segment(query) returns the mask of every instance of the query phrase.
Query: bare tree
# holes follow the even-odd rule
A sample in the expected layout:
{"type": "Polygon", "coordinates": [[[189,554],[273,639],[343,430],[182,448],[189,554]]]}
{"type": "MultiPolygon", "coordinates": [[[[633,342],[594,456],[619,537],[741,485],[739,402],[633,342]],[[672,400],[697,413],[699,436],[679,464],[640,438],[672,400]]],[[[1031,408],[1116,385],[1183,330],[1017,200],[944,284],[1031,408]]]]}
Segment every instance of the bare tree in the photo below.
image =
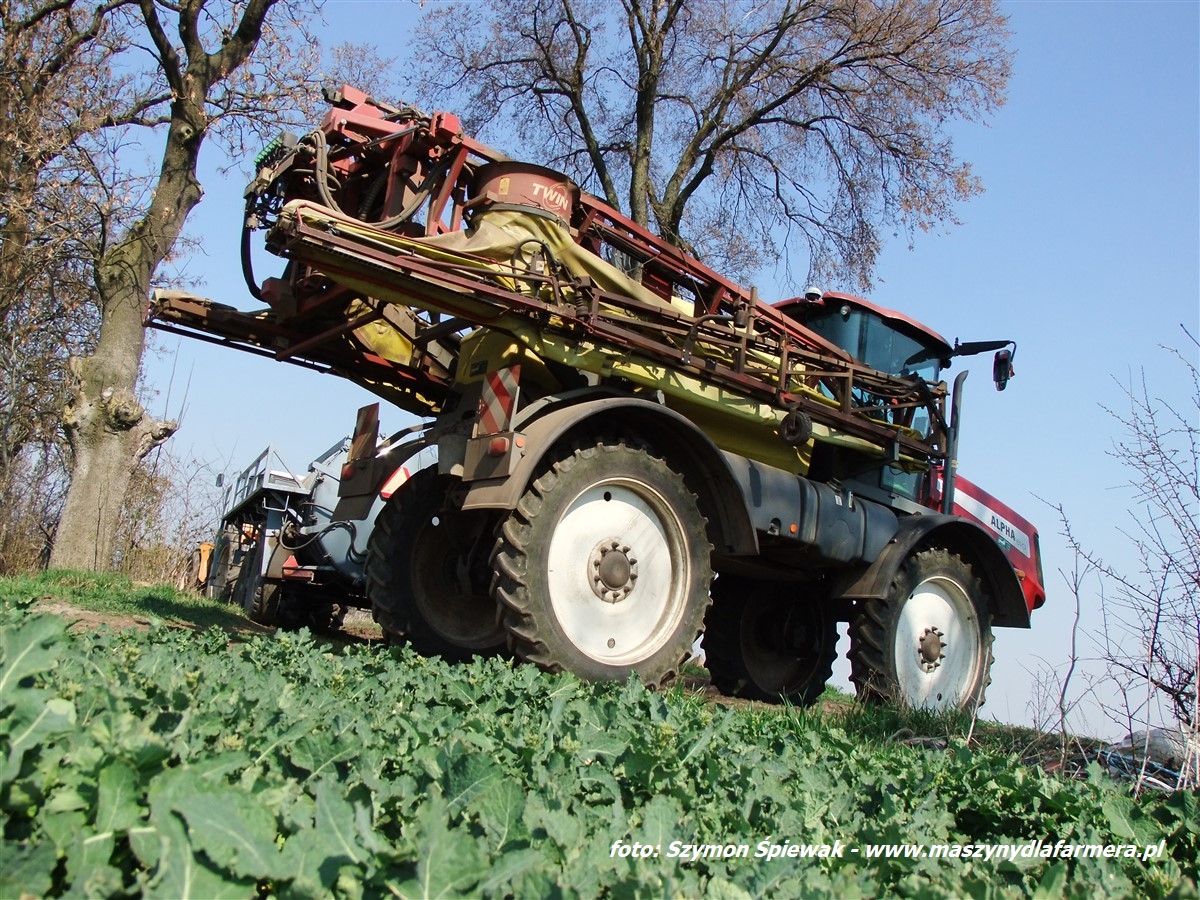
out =
{"type": "Polygon", "coordinates": [[[0,2],[0,117],[6,124],[0,132],[0,330],[0,481],[26,444],[47,438],[57,432],[57,404],[42,399],[62,395],[67,348],[85,346],[96,329],[97,319],[88,301],[94,293],[86,266],[79,264],[93,252],[87,245],[97,229],[90,208],[94,184],[87,166],[91,159],[77,152],[76,140],[97,128],[107,110],[106,91],[95,90],[115,50],[104,27],[106,13],[86,19],[70,4],[38,5],[20,0],[0,2]]]}
{"type": "Polygon", "coordinates": [[[115,542],[118,556],[117,569],[134,579],[186,584],[190,580],[182,578],[190,563],[193,552],[201,542],[212,538],[213,524],[219,520],[221,492],[215,485],[214,466],[194,458],[180,459],[173,451],[173,444],[169,442],[155,451],[135,470],[127,504],[123,507],[115,542]]]}
{"type": "MultiPolygon", "coordinates": [[[[1132,530],[1122,532],[1136,553],[1137,569],[1118,568],[1082,546],[1068,526],[1063,530],[1072,549],[1103,579],[1101,657],[1125,707],[1121,712],[1124,724],[1145,726],[1154,717],[1153,708],[1160,703],[1179,724],[1194,729],[1200,722],[1197,706],[1197,678],[1200,671],[1200,375],[1195,364],[1177,350],[1169,351],[1184,366],[1184,384],[1190,384],[1191,394],[1186,410],[1153,395],[1144,380],[1122,387],[1128,402],[1128,411],[1107,411],[1124,427],[1124,436],[1110,453],[1127,469],[1137,505],[1129,514],[1132,530]]],[[[1200,349],[1195,337],[1185,332],[1194,348],[1200,349]]]]}
{"type": "Polygon", "coordinates": [[[432,6],[418,30],[416,90],[421,101],[464,113],[473,131],[515,134],[526,157],[539,152],[547,165],[565,170],[606,201],[731,274],[742,274],[796,243],[806,250],[811,274],[843,273],[867,286],[886,227],[912,232],[956,221],[955,204],[982,189],[968,164],[958,160],[944,126],[952,120],[977,120],[1002,104],[1011,66],[1005,20],[988,0],[772,0],[751,4],[728,0],[489,0],[483,3],[432,6]]]}
{"type": "MultiPolygon", "coordinates": [[[[67,567],[106,567],[114,561],[116,527],[131,476],[141,460],[175,430],[175,423],[153,421],[139,401],[137,379],[145,341],[140,317],[150,283],[164,261],[180,257],[182,224],[202,194],[196,172],[200,148],[210,136],[235,160],[287,122],[311,117],[320,82],[321,49],[305,26],[320,0],[0,0],[0,111],[6,126],[0,133],[0,500],[30,501],[38,530],[51,530],[44,517],[61,513],[53,563],[67,567]],[[141,171],[128,146],[148,140],[164,142],[158,171],[141,171]],[[48,480],[43,490],[25,491],[19,481],[33,471],[48,480]],[[62,487],[71,486],[62,508],[62,487]]],[[[331,53],[334,69],[376,72],[386,63],[361,48],[338,47],[331,53]]],[[[9,536],[12,517],[0,523],[0,555],[9,536]]]]}
{"type": "Polygon", "coordinates": [[[97,136],[137,115],[139,96],[128,88],[128,75],[117,75],[113,63],[127,47],[115,20],[132,0],[96,4],[64,0],[0,0],[0,116],[6,125],[0,132],[0,502],[7,513],[0,521],[0,553],[16,568],[38,563],[60,509],[70,466],[59,419],[70,390],[69,358],[94,344],[100,321],[92,264],[128,210],[121,198],[136,194],[137,186],[130,178],[114,178],[116,143],[97,136]]]}
{"type": "Polygon", "coordinates": [[[153,421],[140,403],[135,389],[146,338],[141,322],[146,297],[156,270],[174,251],[186,218],[203,195],[197,173],[201,146],[211,134],[238,149],[280,121],[274,110],[296,106],[296,95],[308,92],[318,56],[305,52],[308,36],[301,26],[314,4],[300,0],[181,0],[136,0],[127,19],[110,18],[110,27],[124,29],[128,51],[121,62],[137,73],[128,85],[137,102],[121,124],[147,126],[163,139],[163,157],[136,218],[124,232],[112,236],[95,265],[95,285],[101,317],[98,339],[88,355],[72,357],[70,396],[62,422],[73,454],[72,479],[51,556],[51,565],[82,568],[105,568],[112,564],[116,526],[135,466],[178,428],[174,421],[153,421]],[[252,56],[262,43],[270,47],[270,54],[252,56]]]}
{"type": "MultiPolygon", "coordinates": [[[[55,544],[54,565],[103,568],[113,563],[116,525],[133,469],[177,427],[148,417],[138,397],[137,380],[145,340],[140,317],[150,283],[163,262],[181,255],[180,228],[201,195],[196,166],[201,147],[210,136],[235,160],[283,124],[311,116],[320,80],[320,47],[305,26],[320,1],[311,0],[0,0],[0,207],[0,499],[35,497],[39,529],[50,530],[41,517],[55,514],[63,485],[71,481],[55,544]],[[130,144],[162,140],[163,154],[157,171],[141,171],[130,144]],[[18,479],[37,471],[54,485],[32,493],[22,490],[18,479]]],[[[370,71],[385,64],[366,51],[342,47],[333,51],[334,68],[370,71]]],[[[0,554],[9,533],[7,520],[0,522],[0,554]]]]}

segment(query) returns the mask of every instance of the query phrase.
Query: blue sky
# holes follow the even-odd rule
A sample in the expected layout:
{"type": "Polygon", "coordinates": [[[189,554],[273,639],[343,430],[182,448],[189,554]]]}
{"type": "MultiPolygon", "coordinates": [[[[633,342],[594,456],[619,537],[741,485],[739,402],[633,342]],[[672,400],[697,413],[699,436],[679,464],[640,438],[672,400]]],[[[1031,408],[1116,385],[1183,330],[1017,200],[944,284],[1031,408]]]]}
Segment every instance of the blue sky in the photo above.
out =
{"type": "MultiPolygon", "coordinates": [[[[1027,724],[1034,673],[1041,665],[1064,669],[1074,608],[1059,571],[1073,566],[1050,504],[1063,504],[1083,542],[1113,561],[1132,561],[1123,535],[1134,499],[1120,467],[1108,454],[1120,428],[1100,407],[1122,408],[1121,384],[1144,376],[1152,391],[1186,409],[1180,368],[1158,345],[1187,346],[1179,325],[1200,334],[1200,6],[1193,2],[1024,2],[1005,4],[1017,54],[1007,103],[986,126],[960,126],[953,131],[960,155],[974,164],[987,192],[960,208],[961,227],[920,235],[911,250],[898,238],[882,254],[871,300],[911,315],[952,340],[1016,339],[1016,377],[1002,394],[992,390],[988,360],[974,363],[967,387],[960,464],[963,473],[1022,512],[1040,527],[1049,594],[1030,631],[998,630],[988,716],[1027,724]]],[[[375,398],[338,379],[165,334],[156,339],[165,352],[148,362],[147,382],[158,394],[156,413],[183,417],[175,450],[223,467],[240,468],[272,442],[297,470],[352,428],[355,408],[375,398]]],[[[203,175],[206,197],[189,222],[189,231],[203,240],[203,254],[187,267],[203,281],[199,292],[222,302],[253,309],[238,269],[238,230],[244,174],[218,175],[212,150],[203,175]]],[[[369,41],[387,33],[402,60],[399,38],[414,15],[411,3],[334,0],[326,5],[327,41],[369,41]]],[[[1076,727],[1110,735],[1119,730],[1094,713],[1076,727]]],[[[1083,629],[1100,626],[1094,588],[1087,596],[1083,629]]],[[[403,414],[384,409],[384,430],[408,424],[403,414]]],[[[758,287],[765,300],[784,296],[765,282],[758,287]]]]}

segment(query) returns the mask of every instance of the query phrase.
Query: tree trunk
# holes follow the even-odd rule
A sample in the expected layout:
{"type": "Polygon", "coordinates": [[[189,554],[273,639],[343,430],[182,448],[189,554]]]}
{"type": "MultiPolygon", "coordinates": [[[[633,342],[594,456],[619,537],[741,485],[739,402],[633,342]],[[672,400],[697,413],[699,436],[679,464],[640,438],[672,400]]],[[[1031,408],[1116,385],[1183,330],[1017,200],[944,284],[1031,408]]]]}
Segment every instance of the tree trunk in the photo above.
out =
{"type": "Polygon", "coordinates": [[[134,393],[138,361],[142,349],[141,344],[120,348],[121,356],[134,356],[133,378],[105,378],[99,355],[73,360],[72,371],[76,375],[75,398],[64,414],[64,424],[74,457],[71,484],[55,538],[50,561],[51,567],[102,570],[112,567],[115,555],[114,539],[134,469],[140,460],[177,430],[175,421],[156,421],[146,416],[134,393]]]}
{"type": "MultiPolygon", "coordinates": [[[[227,5],[228,22],[204,0],[179,0],[175,4],[156,0],[123,0],[97,6],[96,16],[105,16],[119,6],[136,6],[145,30],[129,37],[130,46],[148,50],[156,60],[171,96],[165,149],[150,203],[143,218],[96,264],[95,275],[101,306],[100,336],[93,355],[71,361],[73,396],[63,414],[63,426],[73,451],[73,474],[50,560],[52,566],[103,570],[114,563],[114,539],[136,463],[175,433],[177,422],[151,420],[137,399],[136,388],[145,338],[142,317],[154,272],[174,247],[187,216],[203,196],[197,174],[199,150],[210,124],[208,104],[224,110],[233,120],[264,114],[271,104],[263,77],[252,73],[218,101],[209,92],[244,64],[264,36],[265,19],[278,0],[253,0],[227,5]],[[203,38],[220,34],[220,48],[208,51],[203,38]],[[173,23],[177,40],[173,40],[163,16],[173,23]]],[[[147,97],[145,106],[135,105],[128,122],[141,122],[142,113],[157,107],[160,100],[147,97]]],[[[286,4],[294,14],[304,3],[286,4]]],[[[105,23],[97,19],[92,22],[99,30],[105,23]]],[[[157,124],[157,113],[148,118],[157,124]]]]}
{"type": "Polygon", "coordinates": [[[64,413],[64,427],[75,457],[72,479],[50,559],[50,566],[104,571],[114,563],[114,539],[132,474],[138,462],[175,432],[177,422],[149,420],[135,393],[145,338],[142,317],[154,271],[171,250],[191,209],[199,202],[202,192],[195,171],[204,130],[203,93],[196,84],[196,95],[175,100],[161,171],[147,214],[96,267],[103,314],[98,345],[93,356],[72,360],[74,396],[64,413]]]}
{"type": "Polygon", "coordinates": [[[71,483],[50,558],[51,567],[96,570],[110,569],[114,561],[114,540],[132,474],[139,461],[173,434],[178,425],[173,421],[158,422],[148,417],[135,394],[145,335],[141,319],[152,270],[157,263],[146,248],[150,242],[138,238],[140,223],[134,234],[98,265],[98,278],[104,311],[99,343],[93,356],[71,359],[73,397],[64,413],[63,422],[74,460],[71,483]]]}

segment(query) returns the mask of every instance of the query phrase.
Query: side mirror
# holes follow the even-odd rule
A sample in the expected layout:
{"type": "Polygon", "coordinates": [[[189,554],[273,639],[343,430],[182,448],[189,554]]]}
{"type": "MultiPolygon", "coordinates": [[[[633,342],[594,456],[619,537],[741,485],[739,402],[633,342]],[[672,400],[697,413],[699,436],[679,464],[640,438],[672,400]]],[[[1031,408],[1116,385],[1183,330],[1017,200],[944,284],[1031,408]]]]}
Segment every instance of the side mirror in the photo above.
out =
{"type": "Polygon", "coordinates": [[[215,481],[215,486],[219,488],[223,487],[225,478],[223,473],[217,473],[215,481]]]}
{"type": "Polygon", "coordinates": [[[993,364],[993,380],[997,391],[1003,391],[1006,387],[1009,379],[1015,375],[1015,371],[1012,365],[1012,350],[1005,348],[996,352],[993,364]]]}

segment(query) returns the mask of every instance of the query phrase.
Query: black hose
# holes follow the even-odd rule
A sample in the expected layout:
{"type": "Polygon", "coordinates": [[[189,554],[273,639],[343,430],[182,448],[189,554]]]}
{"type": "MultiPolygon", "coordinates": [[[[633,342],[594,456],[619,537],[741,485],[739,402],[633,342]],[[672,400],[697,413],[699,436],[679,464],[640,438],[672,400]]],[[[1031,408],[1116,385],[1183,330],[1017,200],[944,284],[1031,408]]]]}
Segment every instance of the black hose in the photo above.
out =
{"type": "Polygon", "coordinates": [[[241,242],[241,260],[243,276],[250,294],[260,302],[264,302],[261,291],[254,278],[250,239],[251,229],[247,223],[250,211],[250,202],[247,206],[247,218],[243,223],[241,242]]]}
{"type": "Polygon", "coordinates": [[[288,544],[281,532],[279,542],[286,550],[294,552],[305,548],[316,542],[326,534],[334,529],[341,528],[347,529],[350,533],[350,543],[348,554],[352,559],[361,559],[366,555],[356,550],[355,545],[357,538],[357,530],[355,525],[352,521],[344,520],[339,520],[330,523],[317,532],[309,535],[303,540],[295,544],[288,544]]]}
{"type": "Polygon", "coordinates": [[[444,175],[450,167],[451,159],[447,158],[443,163],[430,173],[417,189],[413,199],[408,206],[395,216],[372,224],[382,230],[389,230],[413,218],[431,194],[437,178],[444,175]]]}
{"type": "MultiPolygon", "coordinates": [[[[325,133],[317,129],[308,136],[314,147],[315,158],[313,175],[319,197],[327,207],[344,215],[348,215],[337,202],[330,188],[330,180],[340,189],[339,181],[329,172],[328,151],[325,133]]],[[[396,215],[378,222],[367,223],[381,230],[389,230],[412,219],[430,196],[437,179],[446,175],[454,159],[449,156],[430,173],[416,190],[413,200],[396,215]]],[[[382,177],[368,189],[369,199],[373,200],[377,189],[376,185],[386,183],[386,177],[382,177]]],[[[360,207],[360,214],[353,217],[363,221],[366,210],[360,207]]]]}
{"type": "Polygon", "coordinates": [[[359,205],[358,214],[358,218],[365,220],[371,209],[378,199],[381,192],[386,186],[387,182],[388,170],[385,169],[379,173],[371,183],[364,195],[362,200],[359,205]]]}
{"type": "Polygon", "coordinates": [[[319,196],[323,203],[332,210],[344,214],[344,212],[333,197],[328,184],[328,151],[325,132],[318,130],[309,135],[314,145],[316,158],[314,168],[314,178],[319,196]]]}

